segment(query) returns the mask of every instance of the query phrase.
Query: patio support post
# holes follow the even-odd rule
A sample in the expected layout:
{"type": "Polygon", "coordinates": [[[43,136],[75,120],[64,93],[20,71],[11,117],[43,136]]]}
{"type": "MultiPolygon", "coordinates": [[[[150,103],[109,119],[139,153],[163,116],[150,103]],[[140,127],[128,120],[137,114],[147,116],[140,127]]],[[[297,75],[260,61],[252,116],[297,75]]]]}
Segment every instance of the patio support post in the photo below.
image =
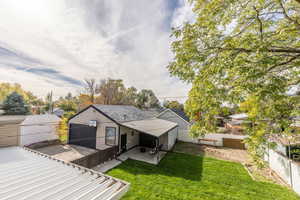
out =
{"type": "MultiPolygon", "coordinates": [[[[158,148],[160,144],[159,143],[159,138],[157,138],[156,143],[156,147],[158,148]]],[[[157,162],[158,165],[159,161],[159,156],[160,154],[159,153],[160,149],[158,149],[157,162]]]]}

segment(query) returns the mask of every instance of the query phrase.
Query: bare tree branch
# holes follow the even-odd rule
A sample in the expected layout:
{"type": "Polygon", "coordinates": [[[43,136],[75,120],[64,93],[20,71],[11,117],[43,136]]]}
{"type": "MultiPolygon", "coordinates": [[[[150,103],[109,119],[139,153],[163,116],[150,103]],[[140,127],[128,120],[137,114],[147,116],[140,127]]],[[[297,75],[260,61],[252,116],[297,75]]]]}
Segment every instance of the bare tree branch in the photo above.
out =
{"type": "Polygon", "coordinates": [[[260,18],[260,12],[254,5],[253,7],[256,12],[256,18],[259,23],[259,27],[260,37],[261,41],[263,41],[263,24],[260,18]]]}
{"type": "MultiPolygon", "coordinates": [[[[267,70],[268,71],[270,71],[280,66],[286,65],[290,63],[299,58],[300,58],[300,54],[296,54],[298,55],[292,57],[286,61],[284,62],[282,62],[278,64],[274,65],[267,70]]],[[[294,65],[293,67],[295,67],[294,65]]]]}

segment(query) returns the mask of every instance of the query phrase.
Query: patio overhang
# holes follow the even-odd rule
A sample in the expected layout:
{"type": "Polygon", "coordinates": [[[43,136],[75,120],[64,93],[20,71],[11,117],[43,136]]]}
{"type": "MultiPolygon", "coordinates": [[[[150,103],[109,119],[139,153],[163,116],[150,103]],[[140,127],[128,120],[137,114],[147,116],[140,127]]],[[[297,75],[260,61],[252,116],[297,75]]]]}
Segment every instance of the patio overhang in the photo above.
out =
{"type": "Polygon", "coordinates": [[[143,120],[133,121],[121,123],[121,125],[126,126],[124,127],[130,128],[135,130],[146,134],[151,135],[158,138],[159,137],[173,129],[177,127],[178,126],[176,123],[165,120],[154,118],[153,119],[149,119],[143,120]]]}

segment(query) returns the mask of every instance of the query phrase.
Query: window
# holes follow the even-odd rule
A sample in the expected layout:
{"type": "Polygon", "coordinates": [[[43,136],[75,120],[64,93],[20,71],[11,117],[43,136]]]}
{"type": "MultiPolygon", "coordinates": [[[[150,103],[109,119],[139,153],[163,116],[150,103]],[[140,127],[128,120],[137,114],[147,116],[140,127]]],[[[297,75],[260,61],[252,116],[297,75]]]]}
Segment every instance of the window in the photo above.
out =
{"type": "Polygon", "coordinates": [[[105,143],[107,145],[108,145],[112,146],[116,144],[116,128],[114,127],[106,127],[105,143]]]}

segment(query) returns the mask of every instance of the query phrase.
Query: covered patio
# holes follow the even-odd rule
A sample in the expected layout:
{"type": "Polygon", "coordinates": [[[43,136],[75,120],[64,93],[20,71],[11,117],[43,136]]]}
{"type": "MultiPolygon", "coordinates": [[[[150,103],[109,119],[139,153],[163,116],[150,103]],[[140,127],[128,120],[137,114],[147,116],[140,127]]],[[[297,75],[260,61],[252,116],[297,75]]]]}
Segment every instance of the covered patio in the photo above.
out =
{"type": "MultiPolygon", "coordinates": [[[[161,159],[165,156],[166,152],[172,148],[174,144],[177,137],[177,124],[169,121],[158,119],[149,119],[145,120],[142,120],[126,122],[122,124],[125,127],[138,132],[138,138],[135,138],[135,145],[127,149],[125,145],[125,151],[118,158],[123,161],[129,158],[132,159],[145,162],[152,164],[158,164],[161,159]]],[[[127,143],[127,145],[129,141],[129,137],[127,143]]]]}
{"type": "Polygon", "coordinates": [[[166,151],[159,151],[155,154],[150,154],[150,151],[153,149],[149,148],[142,147],[138,146],[140,147],[136,147],[122,154],[118,157],[118,159],[124,161],[128,159],[131,159],[146,162],[152,164],[157,165],[160,161],[166,154],[166,151]],[[145,152],[143,152],[142,153],[141,148],[145,148],[145,152]]]}

